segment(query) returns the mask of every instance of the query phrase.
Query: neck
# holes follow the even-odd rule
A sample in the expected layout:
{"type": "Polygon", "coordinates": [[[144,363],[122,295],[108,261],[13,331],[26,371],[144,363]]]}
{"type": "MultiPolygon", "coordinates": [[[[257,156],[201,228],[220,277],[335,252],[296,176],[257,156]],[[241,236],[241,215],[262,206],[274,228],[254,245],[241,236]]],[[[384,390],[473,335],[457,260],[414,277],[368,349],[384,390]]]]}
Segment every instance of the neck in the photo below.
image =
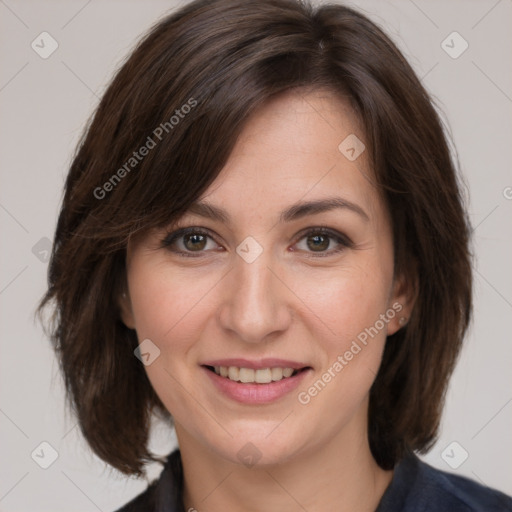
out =
{"type": "Polygon", "coordinates": [[[294,511],[336,510],[342,512],[374,512],[384,492],[391,481],[393,472],[381,469],[372,457],[366,435],[353,436],[353,432],[342,432],[328,443],[305,450],[281,463],[272,465],[247,467],[227,460],[190,437],[180,426],[176,425],[184,473],[184,500],[185,510],[217,512],[228,510],[277,512],[283,510],[294,511]]]}

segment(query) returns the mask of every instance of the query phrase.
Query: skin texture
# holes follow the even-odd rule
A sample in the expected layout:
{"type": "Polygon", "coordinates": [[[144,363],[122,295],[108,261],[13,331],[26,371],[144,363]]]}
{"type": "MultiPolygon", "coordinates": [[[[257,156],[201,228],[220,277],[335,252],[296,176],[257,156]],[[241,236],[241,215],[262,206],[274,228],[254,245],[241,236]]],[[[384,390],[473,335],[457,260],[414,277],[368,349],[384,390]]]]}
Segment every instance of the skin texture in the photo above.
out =
{"type": "Polygon", "coordinates": [[[311,92],[288,92],[273,98],[249,119],[224,169],[201,199],[227,210],[232,219],[229,224],[192,215],[181,218],[178,227],[196,226],[212,232],[206,244],[179,239],[172,247],[177,251],[200,247],[200,257],[183,257],[160,243],[176,226],[150,234],[127,249],[127,295],[121,302],[123,322],[137,331],[139,341],[149,338],[161,350],[160,355],[146,370],[153,387],[174,418],[185,472],[185,505],[200,510],[329,510],[374,511],[393,474],[378,467],[370,452],[367,436],[368,394],[379,367],[386,337],[400,328],[399,317],[408,317],[412,307],[408,285],[393,273],[393,246],[389,215],[377,190],[372,185],[365,152],[351,163],[337,148],[350,133],[365,141],[362,130],[348,104],[328,91],[319,90],[311,92]],[[297,389],[269,405],[242,405],[221,394],[212,384],[201,363],[208,360],[238,357],[253,360],[272,357],[296,361],[310,368],[297,389]],[[305,391],[348,349],[359,333],[370,327],[397,302],[401,309],[307,405],[298,402],[298,392],[305,391]],[[280,212],[298,201],[308,201],[337,196],[355,203],[366,213],[367,219],[347,208],[318,213],[289,222],[279,222],[280,212]],[[321,241],[319,250],[304,231],[322,225],[351,239],[353,246],[343,247],[332,237],[321,241]],[[254,238],[264,250],[252,263],[246,262],[235,250],[248,235],[254,238]],[[252,468],[241,464],[237,454],[249,441],[258,449],[260,459],[252,468]]]}

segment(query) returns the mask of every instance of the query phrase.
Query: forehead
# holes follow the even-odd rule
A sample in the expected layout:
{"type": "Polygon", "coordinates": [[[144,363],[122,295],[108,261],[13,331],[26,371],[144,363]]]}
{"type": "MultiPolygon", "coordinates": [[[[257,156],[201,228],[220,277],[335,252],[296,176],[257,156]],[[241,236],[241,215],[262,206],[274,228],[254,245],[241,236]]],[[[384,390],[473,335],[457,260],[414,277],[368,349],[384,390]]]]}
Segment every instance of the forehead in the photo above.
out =
{"type": "Polygon", "coordinates": [[[259,145],[265,144],[271,147],[276,141],[281,145],[283,151],[304,152],[318,152],[327,149],[336,149],[338,144],[333,148],[331,144],[340,137],[344,137],[356,132],[362,136],[362,127],[356,114],[348,100],[328,89],[303,89],[299,88],[281,93],[270,98],[251,115],[239,137],[233,153],[247,152],[259,145]],[[319,139],[321,134],[324,143],[319,139]]]}
{"type": "MultiPolygon", "coordinates": [[[[200,200],[233,212],[231,217],[241,219],[246,212],[274,215],[278,209],[282,221],[284,211],[300,200],[307,201],[339,197],[348,204],[358,205],[370,215],[379,206],[380,198],[374,185],[364,145],[364,134],[358,118],[348,102],[329,90],[298,91],[282,93],[268,101],[253,114],[246,123],[224,168],[200,200]]],[[[228,220],[221,213],[218,220],[228,220]]],[[[201,209],[193,206],[191,210],[196,212],[201,209]]]]}

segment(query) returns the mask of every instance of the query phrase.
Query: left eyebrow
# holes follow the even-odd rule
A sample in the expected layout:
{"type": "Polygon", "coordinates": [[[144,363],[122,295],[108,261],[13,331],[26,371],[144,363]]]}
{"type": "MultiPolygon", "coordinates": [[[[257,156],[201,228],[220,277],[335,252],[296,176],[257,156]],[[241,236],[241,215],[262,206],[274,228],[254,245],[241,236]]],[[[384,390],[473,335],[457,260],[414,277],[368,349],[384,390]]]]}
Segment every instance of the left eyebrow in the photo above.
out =
{"type": "MultiPolygon", "coordinates": [[[[329,211],[336,209],[345,209],[353,212],[360,216],[367,222],[370,220],[366,212],[357,204],[340,197],[330,197],[325,199],[302,202],[298,202],[290,206],[280,214],[279,222],[290,222],[307,216],[329,211]]],[[[205,201],[196,201],[189,207],[188,212],[203,217],[222,222],[229,225],[232,219],[226,210],[205,201]]]]}
{"type": "Polygon", "coordinates": [[[370,221],[369,217],[363,209],[358,205],[345,199],[338,197],[332,197],[324,199],[306,202],[300,202],[296,203],[281,213],[280,218],[280,222],[288,222],[302,218],[309,215],[312,215],[336,209],[347,209],[361,216],[366,222],[370,221]]]}

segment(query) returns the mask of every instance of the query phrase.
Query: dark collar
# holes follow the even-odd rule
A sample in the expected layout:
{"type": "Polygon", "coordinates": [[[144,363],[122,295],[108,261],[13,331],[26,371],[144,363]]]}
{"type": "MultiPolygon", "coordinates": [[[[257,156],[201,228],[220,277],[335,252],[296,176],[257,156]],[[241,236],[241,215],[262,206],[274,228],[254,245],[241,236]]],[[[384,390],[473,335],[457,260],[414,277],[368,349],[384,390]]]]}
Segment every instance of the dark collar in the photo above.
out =
{"type": "Polygon", "coordinates": [[[183,499],[183,471],[181,462],[180,451],[177,449],[167,457],[166,463],[157,483],[155,491],[155,512],[184,512],[183,499]]]}

